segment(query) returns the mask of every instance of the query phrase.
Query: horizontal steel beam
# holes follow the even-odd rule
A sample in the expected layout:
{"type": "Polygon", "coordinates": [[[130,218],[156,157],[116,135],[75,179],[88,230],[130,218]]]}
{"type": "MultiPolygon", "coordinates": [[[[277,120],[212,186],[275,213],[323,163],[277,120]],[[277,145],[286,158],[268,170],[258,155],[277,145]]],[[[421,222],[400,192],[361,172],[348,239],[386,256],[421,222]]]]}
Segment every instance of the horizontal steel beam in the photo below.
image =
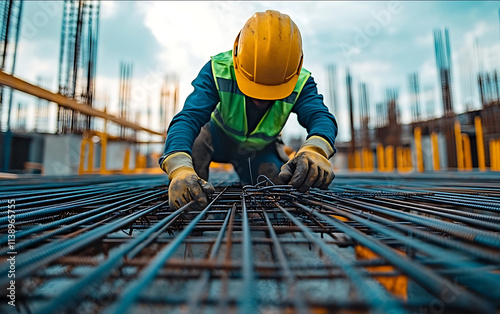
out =
{"type": "Polygon", "coordinates": [[[113,122],[119,125],[133,129],[138,131],[142,131],[165,137],[166,134],[147,128],[126,120],[117,117],[91,107],[89,105],[83,104],[58,93],[54,93],[38,86],[34,85],[7,73],[0,71],[0,84],[31,95],[57,104],[63,107],[77,111],[90,116],[102,118],[113,122]]]}

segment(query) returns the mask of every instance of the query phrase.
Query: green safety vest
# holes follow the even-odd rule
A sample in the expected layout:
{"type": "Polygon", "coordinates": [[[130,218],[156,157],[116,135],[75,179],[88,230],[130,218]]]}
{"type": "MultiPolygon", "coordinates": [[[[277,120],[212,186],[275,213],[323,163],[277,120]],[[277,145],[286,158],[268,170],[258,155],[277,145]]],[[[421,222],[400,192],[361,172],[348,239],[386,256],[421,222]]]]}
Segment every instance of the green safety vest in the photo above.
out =
{"type": "Polygon", "coordinates": [[[276,139],[283,128],[305,84],[311,73],[303,68],[301,70],[298,81],[291,95],[283,99],[277,101],[269,108],[253,131],[249,133],[247,127],[245,96],[238,87],[235,76],[232,54],[232,50],[218,54],[211,58],[212,70],[219,96],[220,101],[211,116],[211,118],[227,135],[238,143],[240,147],[249,150],[261,150],[267,145],[276,139]]]}

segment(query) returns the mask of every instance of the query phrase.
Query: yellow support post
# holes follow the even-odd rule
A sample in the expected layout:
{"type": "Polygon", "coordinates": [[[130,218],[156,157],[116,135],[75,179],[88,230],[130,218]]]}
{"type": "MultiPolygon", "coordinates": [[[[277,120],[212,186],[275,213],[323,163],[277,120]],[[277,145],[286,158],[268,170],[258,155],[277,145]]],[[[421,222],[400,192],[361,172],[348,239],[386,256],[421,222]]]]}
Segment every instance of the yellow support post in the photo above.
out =
{"type": "Polygon", "coordinates": [[[404,166],[403,161],[404,163],[403,156],[403,148],[399,146],[396,149],[396,165],[398,172],[400,172],[404,171],[404,166]]]}
{"type": "Polygon", "coordinates": [[[106,166],[106,159],[107,141],[107,136],[108,135],[104,134],[100,136],[101,152],[100,171],[101,174],[103,174],[107,173],[106,166]]]}
{"type": "Polygon", "coordinates": [[[360,169],[361,171],[365,171],[366,169],[366,161],[365,150],[363,147],[360,151],[360,157],[361,161],[360,165],[361,165],[360,169]]]}
{"type": "Polygon", "coordinates": [[[433,167],[434,171],[440,171],[440,163],[439,152],[438,135],[436,132],[432,132],[431,137],[432,151],[433,167]]]}
{"type": "Polygon", "coordinates": [[[137,169],[141,169],[146,168],[147,164],[147,157],[144,155],[140,154],[140,152],[138,152],[136,153],[135,168],[137,169]]]}
{"type": "Polygon", "coordinates": [[[417,163],[417,171],[419,172],[423,172],[424,170],[423,155],[422,148],[421,129],[420,127],[416,127],[414,131],[414,136],[416,153],[417,163]]]}
{"type": "Polygon", "coordinates": [[[126,148],[124,156],[124,160],[122,172],[126,173],[129,172],[130,172],[129,163],[130,165],[130,149],[128,148],[126,148]]]}
{"type": "Polygon", "coordinates": [[[369,172],[371,171],[371,166],[370,155],[370,151],[369,149],[365,149],[366,163],[366,171],[369,172]]]}
{"type": "Polygon", "coordinates": [[[383,148],[383,146],[380,142],[378,145],[377,143],[377,164],[378,170],[379,172],[383,172],[386,170],[385,167],[384,146],[383,148]]]}
{"type": "Polygon", "coordinates": [[[494,151],[495,147],[494,146],[494,139],[490,139],[489,141],[489,145],[490,163],[490,169],[491,171],[495,171],[495,166],[494,151]]]}
{"type": "Polygon", "coordinates": [[[78,174],[81,175],[85,173],[85,155],[86,147],[89,142],[89,139],[87,138],[83,138],[81,142],[80,153],[79,159],[79,163],[78,174]]]}
{"type": "Polygon", "coordinates": [[[494,142],[495,144],[495,152],[494,156],[496,165],[496,171],[500,171],[500,139],[498,139],[494,142]]]}
{"type": "Polygon", "coordinates": [[[87,171],[93,171],[94,150],[94,143],[90,138],[89,143],[88,161],[87,171]]]}
{"type": "Polygon", "coordinates": [[[457,167],[460,172],[464,169],[464,162],[463,151],[461,134],[461,130],[459,121],[455,121],[454,125],[454,129],[456,144],[457,163],[457,167]]]}
{"type": "Polygon", "coordinates": [[[371,168],[369,156],[369,150],[364,148],[363,150],[362,148],[363,162],[363,171],[368,172],[369,172],[371,168]]]}
{"type": "Polygon", "coordinates": [[[412,156],[411,148],[408,147],[404,149],[404,155],[406,163],[407,169],[407,171],[411,171],[413,169],[413,165],[412,156]]]}
{"type": "Polygon", "coordinates": [[[490,151],[490,163],[491,171],[500,171],[500,140],[490,139],[489,143],[490,151]]]}
{"type": "Polygon", "coordinates": [[[462,141],[464,153],[464,169],[468,171],[472,170],[472,162],[471,151],[470,140],[468,134],[464,133],[461,134],[462,138],[462,141]]]}
{"type": "Polygon", "coordinates": [[[394,152],[394,148],[392,145],[388,145],[386,148],[385,154],[386,156],[386,170],[390,172],[394,171],[395,167],[394,152]]]}
{"type": "Polygon", "coordinates": [[[475,124],[476,138],[477,149],[478,161],[478,166],[480,171],[486,171],[485,154],[484,146],[484,142],[482,126],[481,118],[477,115],[474,120],[475,124]]]}

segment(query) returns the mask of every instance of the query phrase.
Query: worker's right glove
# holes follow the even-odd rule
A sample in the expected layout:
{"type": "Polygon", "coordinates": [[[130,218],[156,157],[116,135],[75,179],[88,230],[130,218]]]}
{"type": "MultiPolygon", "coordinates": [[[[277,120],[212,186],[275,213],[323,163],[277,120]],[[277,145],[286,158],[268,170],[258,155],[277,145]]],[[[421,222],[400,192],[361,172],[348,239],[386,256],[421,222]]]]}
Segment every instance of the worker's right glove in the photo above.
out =
{"type": "Polygon", "coordinates": [[[169,195],[169,205],[171,209],[175,210],[187,204],[191,201],[194,201],[192,209],[200,209],[205,207],[208,203],[208,195],[214,193],[214,187],[208,182],[200,178],[196,173],[192,165],[192,159],[187,153],[179,152],[168,156],[162,164],[162,168],[169,176],[170,181],[168,193],[169,195]]]}
{"type": "Polygon", "coordinates": [[[312,136],[303,144],[293,159],[288,162],[282,167],[277,179],[278,184],[290,184],[300,192],[304,192],[308,191],[310,187],[314,187],[322,189],[326,189],[335,177],[332,166],[329,161],[329,157],[333,155],[334,150],[326,140],[318,136],[312,136]]]}

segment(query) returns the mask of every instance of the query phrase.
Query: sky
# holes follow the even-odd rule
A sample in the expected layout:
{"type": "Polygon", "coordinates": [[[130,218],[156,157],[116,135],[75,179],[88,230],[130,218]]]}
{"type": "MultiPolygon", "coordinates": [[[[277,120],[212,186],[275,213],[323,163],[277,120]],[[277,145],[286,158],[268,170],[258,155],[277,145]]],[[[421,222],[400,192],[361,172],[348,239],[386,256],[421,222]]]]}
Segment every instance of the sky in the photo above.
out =
{"type": "MultiPolygon", "coordinates": [[[[228,1],[102,1],[101,7],[97,65],[96,91],[98,108],[107,99],[110,112],[117,113],[120,61],[133,63],[131,110],[146,112],[148,102],[151,107],[152,118],[149,127],[160,130],[159,119],[159,91],[164,75],[177,75],[180,83],[180,98],[182,103],[192,90],[190,83],[212,55],[231,49],[236,35],[249,17],[255,12],[273,9],[289,15],[299,28],[303,37],[304,67],[311,71],[320,91],[325,97],[325,103],[336,115],[339,127],[338,141],[350,140],[344,72],[349,68],[353,79],[355,107],[357,104],[357,85],[362,82],[367,84],[371,108],[383,100],[387,88],[398,89],[403,122],[410,123],[408,75],[414,72],[419,73],[422,102],[428,106],[429,116],[442,114],[434,47],[433,30],[448,28],[452,52],[453,96],[456,112],[464,111],[466,105],[472,108],[479,106],[477,91],[467,92],[467,74],[464,60],[472,56],[475,61],[472,71],[500,69],[500,31],[499,14],[500,2],[490,1],[242,1],[236,2],[228,1]],[[331,99],[326,67],[333,64],[337,67],[338,103],[334,109],[331,99]]],[[[49,89],[57,91],[58,64],[63,2],[25,1],[15,75],[34,84],[40,75],[49,89]]],[[[305,137],[306,133],[292,115],[284,131],[285,139],[295,136],[305,137]]],[[[34,99],[18,94],[15,101],[25,103],[29,109],[34,99]]]]}

